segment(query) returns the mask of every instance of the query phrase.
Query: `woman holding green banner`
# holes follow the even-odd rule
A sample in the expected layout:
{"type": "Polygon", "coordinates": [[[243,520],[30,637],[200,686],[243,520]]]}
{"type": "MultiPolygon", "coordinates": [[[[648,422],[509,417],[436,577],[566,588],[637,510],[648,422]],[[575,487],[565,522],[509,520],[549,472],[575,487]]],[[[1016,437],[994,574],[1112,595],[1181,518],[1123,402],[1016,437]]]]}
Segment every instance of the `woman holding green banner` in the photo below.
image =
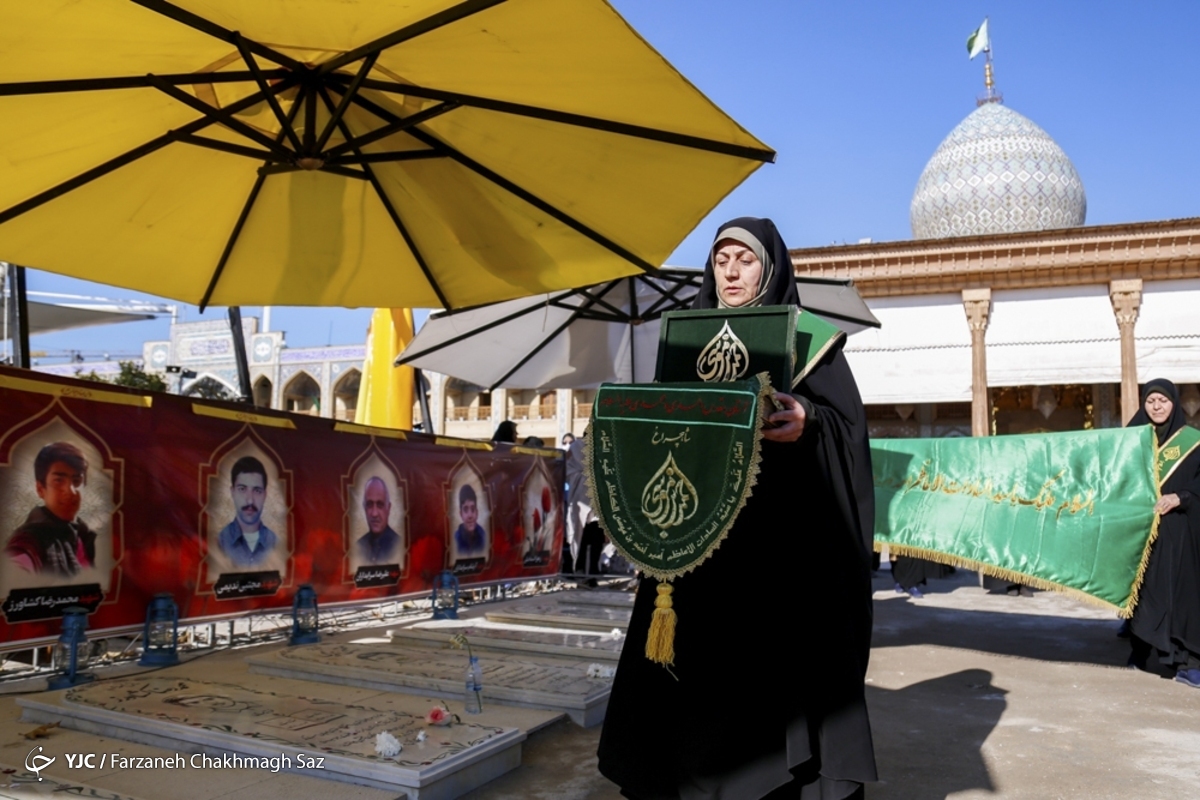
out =
{"type": "Polygon", "coordinates": [[[1142,392],[1142,407],[1130,421],[1129,426],[1154,424],[1158,448],[1158,463],[1161,497],[1154,509],[1159,515],[1157,537],[1152,546],[1137,604],[1130,624],[1132,652],[1129,665],[1145,670],[1153,648],[1164,666],[1175,670],[1175,680],[1200,689],[1200,432],[1186,425],[1177,388],[1171,381],[1156,378],[1145,385],[1142,392]]]}
{"type": "MultiPolygon", "coordinates": [[[[837,800],[863,797],[863,783],[876,780],[872,740],[863,692],[872,625],[870,578],[874,501],[865,411],[837,336],[813,361],[794,394],[774,394],[781,409],[771,414],[763,431],[761,468],[753,492],[718,550],[694,571],[673,579],[677,623],[671,668],[650,660],[640,646],[650,631],[660,581],[648,576],[641,582],[607,712],[599,748],[599,770],[619,785],[624,796],[641,800],[700,800],[706,798],[837,800]]],[[[719,228],[694,309],[800,304],[787,247],[770,220],[740,217],[719,228]]]]}

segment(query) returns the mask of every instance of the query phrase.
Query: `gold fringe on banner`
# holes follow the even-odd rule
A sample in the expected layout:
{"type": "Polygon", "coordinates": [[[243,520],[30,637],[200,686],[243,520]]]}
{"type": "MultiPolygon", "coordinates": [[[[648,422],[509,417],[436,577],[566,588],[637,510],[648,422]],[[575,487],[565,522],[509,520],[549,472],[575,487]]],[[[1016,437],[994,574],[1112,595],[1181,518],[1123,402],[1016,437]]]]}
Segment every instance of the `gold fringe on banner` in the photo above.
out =
{"type": "Polygon", "coordinates": [[[649,660],[667,667],[674,666],[674,637],[677,617],[674,611],[671,596],[674,588],[667,581],[657,584],[657,596],[645,647],[645,655],[649,660]]]}

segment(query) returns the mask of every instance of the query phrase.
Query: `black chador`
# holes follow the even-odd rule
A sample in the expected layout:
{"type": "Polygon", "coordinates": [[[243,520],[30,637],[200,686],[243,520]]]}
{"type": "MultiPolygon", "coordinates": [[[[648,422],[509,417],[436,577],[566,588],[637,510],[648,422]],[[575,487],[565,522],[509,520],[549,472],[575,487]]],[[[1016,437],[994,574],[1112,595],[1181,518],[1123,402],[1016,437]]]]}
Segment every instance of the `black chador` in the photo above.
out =
{"type": "MultiPolygon", "coordinates": [[[[1200,447],[1196,449],[1177,465],[1161,487],[1162,496],[1174,494],[1179,497],[1180,505],[1159,517],[1157,537],[1153,545],[1131,624],[1133,651],[1131,663],[1144,668],[1152,646],[1163,665],[1180,671],[1200,669],[1200,447]]],[[[1146,383],[1141,394],[1142,406],[1130,421],[1129,426],[1153,424],[1144,408],[1151,393],[1161,394],[1173,403],[1172,413],[1164,423],[1155,426],[1156,439],[1161,448],[1186,424],[1176,386],[1170,381],[1159,379],[1146,383]]]]}
{"type": "MultiPolygon", "coordinates": [[[[840,346],[832,347],[794,392],[807,414],[804,432],[795,443],[763,441],[761,471],[752,495],[720,549],[697,570],[672,581],[678,619],[671,672],[643,654],[658,581],[642,580],[613,688],[599,748],[599,769],[631,798],[796,798],[830,800],[861,796],[863,783],[877,779],[864,691],[872,622],[870,577],[874,507],[867,427],[862,401],[840,346]]],[[[725,223],[715,241],[753,239],[764,262],[759,294],[750,305],[800,304],[786,247],[771,220],[744,218],[725,223]]],[[[719,306],[711,253],[695,308],[719,306]]]]}

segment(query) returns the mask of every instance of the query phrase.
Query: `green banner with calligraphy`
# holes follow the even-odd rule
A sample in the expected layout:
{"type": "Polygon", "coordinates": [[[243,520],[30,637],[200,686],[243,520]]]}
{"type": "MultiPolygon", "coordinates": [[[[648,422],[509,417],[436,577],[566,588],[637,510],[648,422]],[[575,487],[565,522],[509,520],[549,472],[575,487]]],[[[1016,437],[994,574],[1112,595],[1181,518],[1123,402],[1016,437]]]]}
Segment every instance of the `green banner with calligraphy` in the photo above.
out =
{"type": "Polygon", "coordinates": [[[719,546],[749,496],[758,471],[763,399],[769,388],[764,377],[728,383],[669,383],[602,386],[594,400],[585,467],[592,492],[595,510],[610,541],[633,564],[656,579],[669,580],[696,568],[719,546]]]}
{"type": "Polygon", "coordinates": [[[1153,507],[1159,495],[1154,435],[1150,425],[1144,427],[1028,435],[969,438],[874,440],[872,450],[876,503],[875,547],[888,546],[891,553],[914,556],[972,569],[1039,588],[1061,591],[1114,608],[1124,617],[1132,613],[1157,523],[1153,507]]]}

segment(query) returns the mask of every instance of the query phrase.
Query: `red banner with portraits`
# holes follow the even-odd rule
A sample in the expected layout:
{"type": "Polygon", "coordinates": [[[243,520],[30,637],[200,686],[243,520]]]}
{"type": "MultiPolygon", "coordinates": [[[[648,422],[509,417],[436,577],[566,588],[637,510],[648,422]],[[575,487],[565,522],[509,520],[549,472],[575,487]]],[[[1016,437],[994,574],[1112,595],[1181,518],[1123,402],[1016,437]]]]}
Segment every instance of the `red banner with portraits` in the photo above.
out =
{"type": "Polygon", "coordinates": [[[559,572],[563,537],[563,465],[560,453],[337,423],[331,420],[121,388],[0,367],[0,640],[6,648],[58,636],[63,606],[82,605],[90,610],[90,630],[124,629],[140,625],[153,595],[169,591],[179,605],[181,620],[209,619],[290,607],[295,589],[306,582],[315,588],[321,604],[358,603],[430,592],[435,576],[449,569],[463,586],[532,579],[559,572]]]}

